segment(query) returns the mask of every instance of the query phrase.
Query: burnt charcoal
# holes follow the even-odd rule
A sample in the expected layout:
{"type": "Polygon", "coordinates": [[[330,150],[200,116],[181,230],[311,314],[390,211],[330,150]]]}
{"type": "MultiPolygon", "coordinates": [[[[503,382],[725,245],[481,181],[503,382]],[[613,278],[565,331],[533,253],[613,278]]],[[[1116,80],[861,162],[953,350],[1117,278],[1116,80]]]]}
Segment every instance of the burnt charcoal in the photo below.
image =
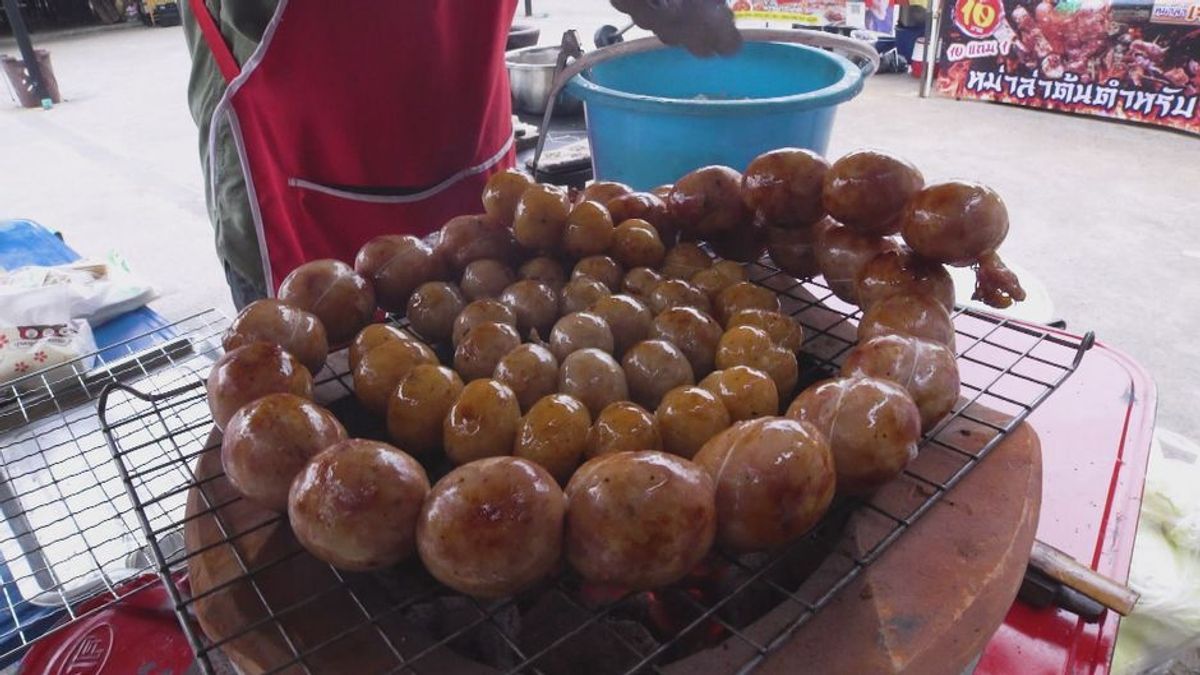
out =
{"type": "Polygon", "coordinates": [[[551,675],[558,673],[581,674],[625,672],[642,660],[621,638],[629,638],[629,644],[647,647],[646,653],[657,648],[657,643],[644,628],[635,622],[624,619],[609,619],[591,623],[574,634],[567,636],[587,622],[592,614],[558,592],[543,594],[523,616],[519,645],[528,656],[549,648],[547,652],[535,660],[532,666],[541,672],[551,675]]]}

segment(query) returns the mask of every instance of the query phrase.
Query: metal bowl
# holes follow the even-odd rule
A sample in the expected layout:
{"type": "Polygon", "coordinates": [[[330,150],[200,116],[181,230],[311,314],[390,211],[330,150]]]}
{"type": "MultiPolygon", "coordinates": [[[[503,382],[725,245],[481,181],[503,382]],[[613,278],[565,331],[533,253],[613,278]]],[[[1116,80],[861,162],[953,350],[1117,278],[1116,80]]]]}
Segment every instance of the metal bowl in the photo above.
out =
{"type": "MultiPolygon", "coordinates": [[[[548,95],[552,87],[556,61],[560,50],[560,46],[533,46],[506,52],[506,61],[514,104],[519,112],[538,115],[543,114],[547,104],[548,95]]],[[[582,109],[582,101],[575,97],[566,93],[565,89],[558,95],[554,109],[555,116],[577,115],[582,109]]]]}

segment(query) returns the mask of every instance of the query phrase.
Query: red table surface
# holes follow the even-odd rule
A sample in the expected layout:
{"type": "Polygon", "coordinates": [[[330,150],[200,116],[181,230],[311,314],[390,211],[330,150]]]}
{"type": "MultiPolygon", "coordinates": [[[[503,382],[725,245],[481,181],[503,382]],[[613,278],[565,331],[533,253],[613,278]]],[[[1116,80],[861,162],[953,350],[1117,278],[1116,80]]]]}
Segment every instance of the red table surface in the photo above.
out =
{"type": "MultiPolygon", "coordinates": [[[[1085,356],[1078,370],[1028,418],[1040,437],[1043,456],[1043,501],[1037,537],[1121,583],[1128,579],[1155,419],[1156,390],[1147,372],[1123,353],[1098,342],[1085,356]]],[[[1017,600],[983,653],[976,674],[1109,673],[1120,616],[1110,611],[1097,624],[1086,624],[1073,614],[1053,608],[1035,609],[1017,600]]]]}

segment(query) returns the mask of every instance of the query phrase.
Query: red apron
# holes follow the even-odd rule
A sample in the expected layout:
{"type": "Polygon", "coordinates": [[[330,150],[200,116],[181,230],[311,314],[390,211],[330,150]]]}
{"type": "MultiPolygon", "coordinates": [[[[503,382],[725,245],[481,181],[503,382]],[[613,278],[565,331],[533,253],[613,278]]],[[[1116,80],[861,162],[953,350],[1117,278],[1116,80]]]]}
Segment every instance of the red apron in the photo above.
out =
{"type": "Polygon", "coordinates": [[[357,249],[368,239],[386,233],[428,234],[454,215],[481,211],[480,193],[489,175],[513,164],[510,98],[503,51],[516,0],[414,0],[334,3],[327,0],[281,0],[259,46],[242,67],[238,65],[203,0],[190,0],[193,13],[229,87],[214,113],[210,136],[210,165],[216,172],[215,141],[218,125],[228,124],[238,148],[271,295],[291,270],[305,261],[330,257],[352,262],[357,249]]]}

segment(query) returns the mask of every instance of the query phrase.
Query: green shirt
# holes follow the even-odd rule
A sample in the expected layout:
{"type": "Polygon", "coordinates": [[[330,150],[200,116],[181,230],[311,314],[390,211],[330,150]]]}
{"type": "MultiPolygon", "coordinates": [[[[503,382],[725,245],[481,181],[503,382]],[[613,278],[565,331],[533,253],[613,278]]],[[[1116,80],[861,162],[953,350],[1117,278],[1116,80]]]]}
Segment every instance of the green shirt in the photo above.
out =
{"type": "MultiPolygon", "coordinates": [[[[266,288],[256,230],[247,195],[246,186],[238,154],[228,125],[218,128],[213,157],[209,157],[209,132],[212,115],[226,89],[226,83],[191,11],[189,1],[180,0],[184,32],[192,59],[188,90],[189,108],[199,131],[199,147],[206,192],[206,205],[214,228],[217,253],[222,262],[261,291],[266,288]],[[215,167],[218,180],[214,187],[207,178],[215,167]]],[[[244,64],[258,45],[277,5],[277,0],[205,0],[238,64],[244,64]]]]}

